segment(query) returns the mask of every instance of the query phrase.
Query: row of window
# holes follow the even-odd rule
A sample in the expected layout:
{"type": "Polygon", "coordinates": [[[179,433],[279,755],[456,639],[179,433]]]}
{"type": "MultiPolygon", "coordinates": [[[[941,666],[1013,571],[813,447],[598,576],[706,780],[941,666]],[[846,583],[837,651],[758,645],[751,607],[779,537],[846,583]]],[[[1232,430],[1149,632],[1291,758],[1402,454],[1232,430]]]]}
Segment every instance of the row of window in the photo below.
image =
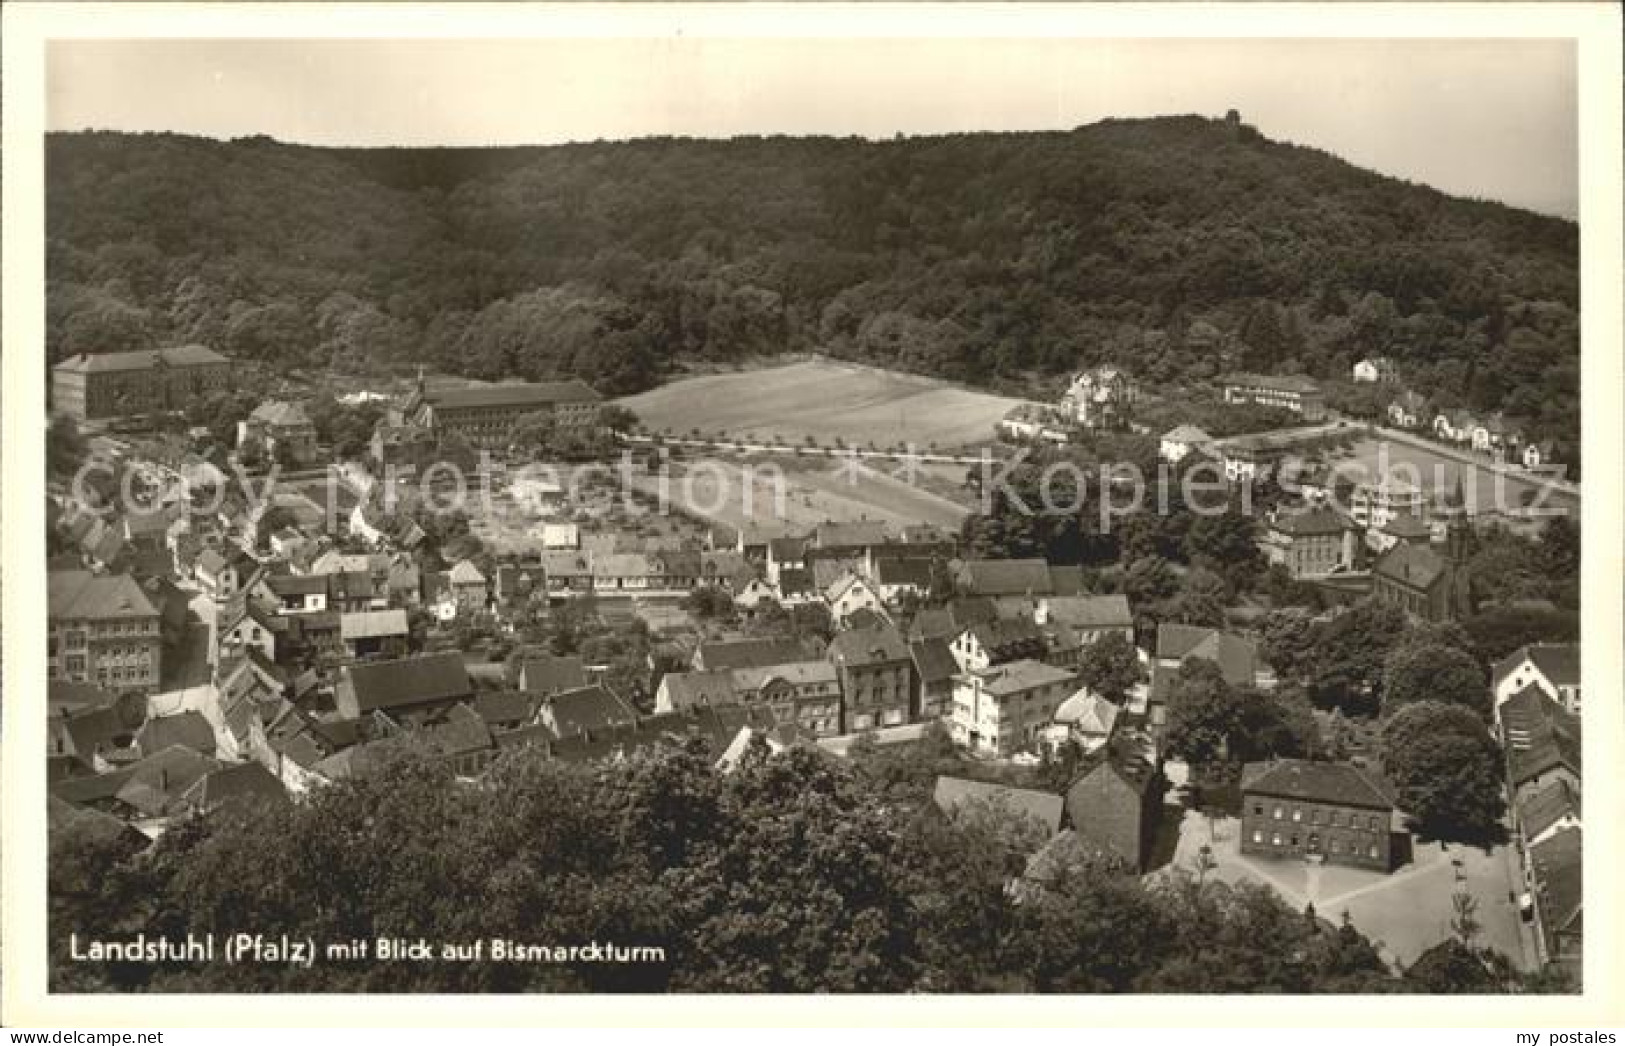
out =
{"type": "MultiPolygon", "coordinates": [[[[1380,815],[1365,815],[1363,826],[1361,815],[1335,810],[1330,811],[1329,818],[1323,823],[1323,811],[1317,808],[1311,808],[1308,813],[1308,820],[1310,824],[1328,823],[1335,827],[1345,826],[1345,818],[1347,827],[1377,832],[1384,830],[1383,819],[1380,815]]],[[[1305,819],[1305,811],[1299,807],[1292,807],[1289,813],[1287,808],[1281,805],[1274,805],[1270,815],[1273,820],[1280,822],[1289,818],[1294,823],[1302,823],[1305,819]]],[[[1253,810],[1254,816],[1265,817],[1265,807],[1261,804],[1255,804],[1253,810]]]]}
{"type": "MultiPolygon", "coordinates": [[[[1328,841],[1328,851],[1335,856],[1346,852],[1350,856],[1358,856],[1361,849],[1358,843],[1334,837],[1328,841]]],[[[1285,838],[1281,833],[1272,833],[1270,837],[1270,845],[1280,847],[1299,848],[1301,838],[1295,834],[1285,838]]],[[[1365,847],[1365,855],[1372,860],[1380,859],[1380,848],[1373,844],[1365,847]]],[[[1317,835],[1311,834],[1308,838],[1310,852],[1320,852],[1320,841],[1317,835]]],[[[1264,833],[1260,830],[1253,830],[1252,842],[1261,846],[1264,842],[1264,833]]]]}

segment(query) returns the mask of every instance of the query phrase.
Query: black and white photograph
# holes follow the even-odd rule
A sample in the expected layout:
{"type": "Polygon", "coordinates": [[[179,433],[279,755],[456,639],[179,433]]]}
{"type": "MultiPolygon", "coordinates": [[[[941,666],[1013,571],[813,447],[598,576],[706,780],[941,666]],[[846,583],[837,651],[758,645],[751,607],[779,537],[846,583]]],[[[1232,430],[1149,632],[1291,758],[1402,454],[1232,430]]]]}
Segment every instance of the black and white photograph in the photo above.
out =
{"type": "Polygon", "coordinates": [[[915,31],[849,32],[863,11],[795,12],[796,33],[702,29],[635,31],[630,8],[591,31],[457,31],[453,4],[438,36],[351,8],[359,21],[254,22],[249,33],[76,31],[40,40],[35,320],[19,338],[7,286],[5,799],[41,827],[6,833],[6,888],[35,864],[29,951],[8,920],[4,973],[52,996],[404,995],[1247,996],[1520,997],[1599,1014],[1621,927],[1611,899],[1585,939],[1586,896],[1613,885],[1585,829],[1584,734],[1593,736],[1593,805],[1616,828],[1621,733],[1618,515],[1581,525],[1618,496],[1618,316],[1582,313],[1582,270],[1599,188],[1587,179],[1588,47],[1620,29],[1617,9],[1578,3],[1548,32],[1478,31],[1467,7],[1417,33],[1180,32],[1180,4],[1157,32],[1000,29],[949,33],[957,5],[919,6],[915,31]]]}

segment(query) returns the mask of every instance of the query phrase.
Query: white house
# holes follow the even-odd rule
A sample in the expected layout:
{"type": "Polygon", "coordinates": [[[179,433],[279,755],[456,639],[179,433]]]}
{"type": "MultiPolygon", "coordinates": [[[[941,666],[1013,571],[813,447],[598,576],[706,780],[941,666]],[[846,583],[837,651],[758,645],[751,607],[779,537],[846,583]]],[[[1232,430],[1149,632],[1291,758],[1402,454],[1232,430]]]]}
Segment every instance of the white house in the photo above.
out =
{"type": "Polygon", "coordinates": [[[1375,362],[1369,359],[1363,359],[1354,364],[1352,371],[1353,381],[1361,383],[1376,383],[1380,378],[1379,370],[1375,362]]]}
{"type": "Polygon", "coordinates": [[[1159,457],[1171,463],[1178,463],[1195,450],[1210,451],[1214,442],[1211,436],[1196,426],[1188,424],[1183,424],[1162,435],[1159,445],[1159,457]]]}
{"type": "Polygon", "coordinates": [[[1580,646],[1576,643],[1566,644],[1533,644],[1520,648],[1493,666],[1491,684],[1497,710],[1511,697],[1530,686],[1536,686],[1572,714],[1581,714],[1580,646]]]}
{"type": "Polygon", "coordinates": [[[826,589],[825,600],[829,607],[832,619],[839,625],[859,609],[879,610],[882,601],[874,586],[861,576],[849,571],[845,573],[826,589]]]}
{"type": "Polygon", "coordinates": [[[1408,390],[1387,407],[1387,415],[1390,422],[1399,428],[1414,429],[1420,426],[1424,417],[1427,404],[1425,398],[1414,392],[1408,390]]]}
{"type": "Polygon", "coordinates": [[[1087,754],[1106,744],[1112,734],[1120,709],[1117,705],[1094,694],[1087,688],[1081,688],[1063,702],[1054,713],[1055,732],[1051,736],[1060,743],[1069,740],[1078,743],[1087,754]]]}
{"type": "Polygon", "coordinates": [[[1538,442],[1532,441],[1524,444],[1521,454],[1521,460],[1525,469],[1533,470],[1555,463],[1555,458],[1553,452],[1553,443],[1550,439],[1538,442]]]}

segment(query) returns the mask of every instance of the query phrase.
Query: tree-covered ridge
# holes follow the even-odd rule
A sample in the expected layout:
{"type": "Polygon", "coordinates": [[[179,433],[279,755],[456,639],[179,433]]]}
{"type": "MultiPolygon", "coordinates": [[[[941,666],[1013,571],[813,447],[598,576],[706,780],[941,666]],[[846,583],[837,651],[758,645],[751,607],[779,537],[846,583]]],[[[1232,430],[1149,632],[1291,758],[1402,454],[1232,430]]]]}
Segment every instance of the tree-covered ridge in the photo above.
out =
{"type": "Polygon", "coordinates": [[[171,135],[61,134],[47,142],[51,357],[177,340],[201,340],[238,355],[349,368],[419,359],[478,377],[578,374],[616,393],[648,385],[681,361],[742,359],[806,348],[969,381],[1023,383],[1110,359],[1155,382],[1206,378],[1227,365],[1345,378],[1354,359],[1379,354],[1395,359],[1410,384],[1447,406],[1506,411],[1542,437],[1571,438],[1578,428],[1578,233],[1575,224],[1388,179],[1315,150],[1269,141],[1247,127],[1182,117],[1109,121],[1063,133],[969,134],[879,142],[829,138],[665,139],[534,148],[353,150],[286,146],[261,137],[226,143],[171,135]]]}

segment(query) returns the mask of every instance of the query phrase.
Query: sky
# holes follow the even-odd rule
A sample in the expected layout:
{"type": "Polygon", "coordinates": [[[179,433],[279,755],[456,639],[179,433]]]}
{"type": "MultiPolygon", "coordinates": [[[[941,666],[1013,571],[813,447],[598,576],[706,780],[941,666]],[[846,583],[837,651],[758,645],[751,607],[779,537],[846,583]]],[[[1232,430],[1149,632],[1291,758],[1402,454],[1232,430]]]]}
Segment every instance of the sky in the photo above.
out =
{"type": "Polygon", "coordinates": [[[1566,40],[1159,39],[1155,40],[902,38],[870,39],[667,38],[439,40],[55,40],[47,51],[47,125],[53,130],[169,131],[226,138],[256,134],[315,145],[471,145],[544,144],[663,135],[713,137],[759,134],[893,136],[993,130],[1066,129],[1104,119],[1190,113],[1219,116],[1232,107],[1269,138],[1325,149],[1363,167],[1439,188],[1573,219],[1579,200],[1576,53],[1566,40]]]}

